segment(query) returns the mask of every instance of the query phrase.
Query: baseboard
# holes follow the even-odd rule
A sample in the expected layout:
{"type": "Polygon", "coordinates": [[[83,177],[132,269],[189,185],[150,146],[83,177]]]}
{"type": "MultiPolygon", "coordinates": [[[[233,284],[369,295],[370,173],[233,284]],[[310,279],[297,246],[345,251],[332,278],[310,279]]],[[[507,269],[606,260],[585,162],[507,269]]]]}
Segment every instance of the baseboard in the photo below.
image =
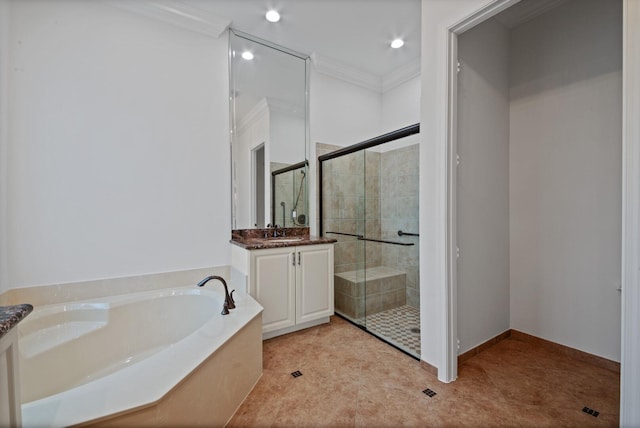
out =
{"type": "Polygon", "coordinates": [[[458,364],[463,362],[491,347],[508,338],[511,337],[512,330],[508,330],[494,337],[471,349],[467,351],[462,354],[458,355],[458,364]]]}
{"type": "Polygon", "coordinates": [[[428,363],[423,360],[420,360],[420,367],[425,370],[437,377],[438,375],[438,368],[428,363]]]}
{"type": "Polygon", "coordinates": [[[511,338],[522,341],[534,343],[546,349],[563,354],[577,360],[591,364],[614,372],[620,374],[620,363],[598,356],[563,345],[540,338],[515,330],[511,330],[511,338]]]}
{"type": "Polygon", "coordinates": [[[509,338],[516,340],[532,343],[554,352],[562,354],[577,360],[591,364],[614,372],[620,374],[620,363],[582,351],[544,339],[515,330],[510,329],[469,350],[458,356],[458,365],[478,354],[488,349],[502,341],[509,338]]]}

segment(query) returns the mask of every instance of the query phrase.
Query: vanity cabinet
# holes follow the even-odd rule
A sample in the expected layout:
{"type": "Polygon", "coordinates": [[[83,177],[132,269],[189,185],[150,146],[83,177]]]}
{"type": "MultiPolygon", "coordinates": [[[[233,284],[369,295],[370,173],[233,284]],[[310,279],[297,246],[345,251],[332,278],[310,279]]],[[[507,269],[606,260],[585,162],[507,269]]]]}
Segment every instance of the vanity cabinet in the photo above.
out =
{"type": "Polygon", "coordinates": [[[263,337],[268,338],[327,322],[334,313],[333,254],[333,244],[321,244],[264,249],[244,250],[237,250],[232,253],[232,265],[239,270],[245,270],[249,294],[257,300],[264,308],[262,316],[263,322],[263,337]]]}

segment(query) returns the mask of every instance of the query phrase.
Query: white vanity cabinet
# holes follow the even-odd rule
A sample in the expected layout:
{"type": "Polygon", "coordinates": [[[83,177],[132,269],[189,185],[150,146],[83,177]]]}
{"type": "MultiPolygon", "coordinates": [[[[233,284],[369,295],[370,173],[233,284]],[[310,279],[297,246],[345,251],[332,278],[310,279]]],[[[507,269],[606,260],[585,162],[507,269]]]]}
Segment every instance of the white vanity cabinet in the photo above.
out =
{"type": "Polygon", "coordinates": [[[263,337],[267,338],[328,322],[330,316],[334,314],[333,251],[333,244],[321,244],[250,250],[235,248],[232,254],[232,266],[246,275],[249,294],[257,300],[264,308],[262,316],[263,322],[263,337]]]}
{"type": "Polygon", "coordinates": [[[274,331],[293,326],[296,322],[296,268],[293,264],[295,254],[291,251],[295,248],[276,248],[278,249],[255,250],[249,252],[251,269],[248,276],[249,292],[263,307],[263,333],[274,331]]]}

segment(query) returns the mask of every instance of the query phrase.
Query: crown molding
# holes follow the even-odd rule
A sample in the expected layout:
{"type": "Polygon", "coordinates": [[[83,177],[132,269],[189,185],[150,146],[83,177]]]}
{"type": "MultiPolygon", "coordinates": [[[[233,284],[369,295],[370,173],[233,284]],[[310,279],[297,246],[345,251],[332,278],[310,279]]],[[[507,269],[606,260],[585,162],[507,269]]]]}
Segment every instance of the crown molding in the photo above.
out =
{"type": "Polygon", "coordinates": [[[538,0],[534,1],[518,3],[512,7],[505,9],[501,14],[496,15],[496,19],[508,28],[514,28],[535,18],[567,2],[569,0],[538,0]]]}
{"type": "Polygon", "coordinates": [[[241,118],[237,126],[238,134],[244,132],[245,128],[249,126],[258,118],[269,111],[269,106],[266,98],[262,98],[243,118],[241,118]]]}
{"type": "Polygon", "coordinates": [[[222,18],[210,12],[188,5],[177,0],[104,0],[109,4],[116,7],[130,12],[185,29],[212,37],[219,38],[222,34],[230,25],[230,21],[222,18]]]}
{"type": "Polygon", "coordinates": [[[421,72],[421,63],[420,58],[417,58],[382,77],[382,93],[386,92],[416,77],[420,76],[421,72]]]}
{"type": "Polygon", "coordinates": [[[237,128],[239,133],[244,132],[247,127],[249,127],[257,120],[265,114],[273,112],[277,112],[305,119],[305,112],[303,107],[280,100],[269,97],[265,97],[260,100],[244,117],[239,120],[237,128]]]}
{"type": "Polygon", "coordinates": [[[420,75],[421,71],[421,65],[420,58],[415,59],[382,77],[366,72],[329,58],[314,53],[310,56],[315,70],[320,73],[379,93],[383,93],[396,87],[420,75]]]}
{"type": "Polygon", "coordinates": [[[303,118],[306,116],[305,111],[304,105],[297,104],[279,99],[271,97],[267,97],[267,102],[270,112],[277,112],[286,114],[292,116],[303,118]]]}
{"type": "Polygon", "coordinates": [[[358,69],[339,62],[335,60],[313,53],[311,59],[315,70],[320,73],[376,92],[381,92],[382,88],[382,79],[376,75],[358,69]]]}

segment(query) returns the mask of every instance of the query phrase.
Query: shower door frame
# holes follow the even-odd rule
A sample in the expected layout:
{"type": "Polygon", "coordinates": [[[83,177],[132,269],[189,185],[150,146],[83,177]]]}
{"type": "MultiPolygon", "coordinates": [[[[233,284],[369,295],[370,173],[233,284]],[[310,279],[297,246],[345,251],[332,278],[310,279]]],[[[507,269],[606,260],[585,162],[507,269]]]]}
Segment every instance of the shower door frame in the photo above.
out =
{"type": "MultiPolygon", "coordinates": [[[[362,151],[364,155],[367,149],[414,135],[420,133],[420,123],[416,123],[356,144],[350,145],[318,157],[318,218],[319,236],[323,236],[323,233],[329,233],[352,236],[366,245],[366,241],[406,246],[411,246],[415,244],[378,239],[367,238],[363,235],[345,233],[329,232],[323,231],[323,163],[326,161],[362,151]]],[[[366,323],[367,316],[366,311],[366,291],[363,297],[365,300],[365,305],[364,326],[350,319],[345,315],[339,315],[381,340],[413,358],[421,359],[415,355],[367,328],[366,323]]],[[[419,234],[411,233],[405,233],[405,235],[414,236],[419,236],[419,234]]],[[[365,269],[365,290],[366,288],[366,267],[365,269]]],[[[366,265],[366,248],[365,250],[365,267],[366,265]]]]}

